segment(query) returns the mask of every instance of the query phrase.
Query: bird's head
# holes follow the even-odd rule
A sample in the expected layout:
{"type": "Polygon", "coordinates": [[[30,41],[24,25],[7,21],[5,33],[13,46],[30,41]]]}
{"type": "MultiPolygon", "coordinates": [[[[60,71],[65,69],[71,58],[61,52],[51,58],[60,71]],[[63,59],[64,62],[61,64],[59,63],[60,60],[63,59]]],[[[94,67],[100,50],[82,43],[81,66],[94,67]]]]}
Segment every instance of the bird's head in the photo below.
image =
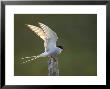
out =
{"type": "Polygon", "coordinates": [[[63,46],[57,46],[62,52],[64,50],[63,46]]]}

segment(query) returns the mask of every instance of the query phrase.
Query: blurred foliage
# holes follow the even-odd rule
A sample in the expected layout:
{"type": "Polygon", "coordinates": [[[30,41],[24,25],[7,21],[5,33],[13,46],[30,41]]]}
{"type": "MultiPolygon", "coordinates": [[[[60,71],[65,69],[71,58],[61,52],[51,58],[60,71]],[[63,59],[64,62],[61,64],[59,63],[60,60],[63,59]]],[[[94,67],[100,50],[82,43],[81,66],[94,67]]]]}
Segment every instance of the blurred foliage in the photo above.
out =
{"type": "Polygon", "coordinates": [[[52,30],[56,32],[59,38],[57,42],[58,45],[62,45],[64,47],[64,51],[59,56],[59,64],[60,76],[96,76],[97,74],[97,15],[95,14],[15,14],[14,17],[14,75],[17,76],[47,76],[48,74],[48,66],[47,64],[48,58],[40,58],[37,60],[32,61],[26,64],[20,64],[20,62],[24,61],[20,58],[23,57],[28,56],[37,55],[43,52],[44,51],[43,40],[41,39],[32,32],[25,24],[30,24],[38,26],[38,22],[44,23],[45,25],[49,26],[52,30]]]}

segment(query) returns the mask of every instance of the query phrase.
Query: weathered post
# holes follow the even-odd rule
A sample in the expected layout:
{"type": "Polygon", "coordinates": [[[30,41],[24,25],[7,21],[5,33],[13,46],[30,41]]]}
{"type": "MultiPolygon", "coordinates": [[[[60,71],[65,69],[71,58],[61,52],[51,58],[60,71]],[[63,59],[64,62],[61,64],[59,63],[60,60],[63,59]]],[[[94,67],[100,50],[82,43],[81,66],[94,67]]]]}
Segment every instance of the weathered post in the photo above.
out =
{"type": "Polygon", "coordinates": [[[59,72],[58,63],[58,59],[54,60],[56,59],[50,58],[49,57],[48,64],[48,75],[51,76],[59,76],[59,72]]]}

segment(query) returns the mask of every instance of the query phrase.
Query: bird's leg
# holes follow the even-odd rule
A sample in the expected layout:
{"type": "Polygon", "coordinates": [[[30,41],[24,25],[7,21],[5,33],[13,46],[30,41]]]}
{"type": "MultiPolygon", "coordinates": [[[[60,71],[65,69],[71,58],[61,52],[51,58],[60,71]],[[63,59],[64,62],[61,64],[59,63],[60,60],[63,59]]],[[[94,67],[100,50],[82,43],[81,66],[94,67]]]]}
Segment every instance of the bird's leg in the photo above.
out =
{"type": "Polygon", "coordinates": [[[55,57],[52,58],[55,63],[57,60],[57,58],[53,58],[55,57]]]}

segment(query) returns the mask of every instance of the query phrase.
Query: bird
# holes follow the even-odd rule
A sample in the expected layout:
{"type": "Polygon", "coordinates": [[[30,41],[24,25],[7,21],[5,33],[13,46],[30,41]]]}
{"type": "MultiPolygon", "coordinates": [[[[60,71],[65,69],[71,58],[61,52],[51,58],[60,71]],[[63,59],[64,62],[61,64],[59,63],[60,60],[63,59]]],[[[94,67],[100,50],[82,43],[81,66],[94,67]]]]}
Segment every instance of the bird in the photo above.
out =
{"type": "Polygon", "coordinates": [[[44,24],[40,22],[38,22],[38,24],[39,26],[32,25],[28,24],[25,24],[29,29],[35,33],[35,35],[36,35],[41,38],[44,42],[44,52],[36,56],[24,57],[20,58],[23,59],[29,59],[27,60],[22,62],[21,64],[23,64],[33,60],[37,59],[41,57],[49,57],[55,60],[58,60],[56,59],[59,54],[64,50],[63,46],[57,46],[57,43],[58,37],[56,33],[54,31],[44,24]]]}

